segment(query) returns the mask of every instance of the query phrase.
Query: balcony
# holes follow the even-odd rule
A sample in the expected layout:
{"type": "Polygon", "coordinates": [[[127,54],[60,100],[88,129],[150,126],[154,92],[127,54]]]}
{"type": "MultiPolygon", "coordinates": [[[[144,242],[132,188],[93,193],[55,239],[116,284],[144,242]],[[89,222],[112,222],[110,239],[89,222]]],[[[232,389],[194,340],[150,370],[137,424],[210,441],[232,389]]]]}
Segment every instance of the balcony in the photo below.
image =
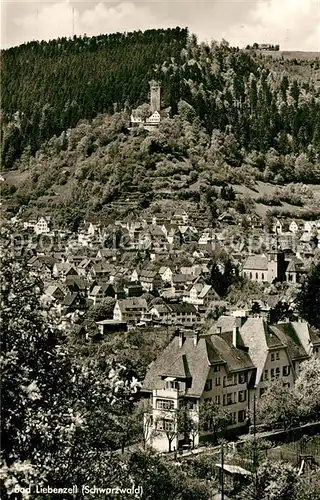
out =
{"type": "Polygon", "coordinates": [[[178,399],[180,397],[184,396],[185,392],[184,390],[173,388],[165,388],[163,389],[157,389],[153,391],[153,397],[162,398],[178,399]]]}

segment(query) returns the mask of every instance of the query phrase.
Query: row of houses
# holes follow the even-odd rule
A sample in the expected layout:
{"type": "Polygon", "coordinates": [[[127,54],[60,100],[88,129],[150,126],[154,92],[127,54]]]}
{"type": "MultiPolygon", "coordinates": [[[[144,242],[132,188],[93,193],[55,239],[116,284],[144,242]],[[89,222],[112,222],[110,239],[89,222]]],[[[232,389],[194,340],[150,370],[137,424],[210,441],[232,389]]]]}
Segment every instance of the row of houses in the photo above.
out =
{"type": "MultiPolygon", "coordinates": [[[[197,425],[201,404],[210,400],[225,409],[230,415],[228,431],[234,433],[244,432],[248,430],[250,409],[252,408],[254,397],[260,398],[270,382],[280,379],[285,387],[292,386],[299,373],[303,362],[313,356],[320,357],[320,334],[304,322],[297,322],[272,325],[262,318],[233,317],[222,316],[213,328],[201,335],[196,331],[189,333],[181,330],[177,332],[172,341],[149,367],[143,383],[143,395],[149,402],[149,410],[151,417],[145,423],[149,444],[160,451],[168,451],[168,429],[172,438],[172,447],[177,449],[191,440],[190,436],[179,433],[177,415],[178,409],[185,406],[192,421],[197,425]]],[[[210,438],[213,430],[197,431],[192,437],[194,444],[210,438]]]]}

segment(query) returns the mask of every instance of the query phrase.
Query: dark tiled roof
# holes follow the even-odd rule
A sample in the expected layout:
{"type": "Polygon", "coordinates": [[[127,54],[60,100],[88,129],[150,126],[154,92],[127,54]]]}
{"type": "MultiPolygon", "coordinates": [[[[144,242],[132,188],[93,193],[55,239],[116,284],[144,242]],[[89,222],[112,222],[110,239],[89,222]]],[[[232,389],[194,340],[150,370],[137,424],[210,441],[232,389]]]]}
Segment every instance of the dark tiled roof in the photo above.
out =
{"type": "MultiPolygon", "coordinates": [[[[216,351],[220,353],[221,358],[223,359],[226,364],[227,370],[231,372],[235,371],[252,369],[254,366],[252,361],[248,353],[244,351],[233,346],[232,341],[232,332],[229,334],[215,334],[211,336],[211,341],[216,351]]],[[[240,343],[243,344],[241,337],[239,336],[240,343]]]]}
{"type": "Polygon", "coordinates": [[[267,271],[268,267],[268,264],[267,257],[262,255],[252,255],[254,256],[249,256],[244,264],[243,269],[248,270],[256,270],[267,271]]]}
{"type": "Polygon", "coordinates": [[[307,357],[307,354],[292,323],[286,323],[274,325],[269,327],[270,330],[274,331],[279,339],[281,339],[282,343],[286,345],[288,350],[288,353],[292,360],[294,360],[307,357]]]}
{"type": "Polygon", "coordinates": [[[162,377],[167,375],[175,364],[178,358],[184,355],[187,363],[190,374],[192,378],[192,386],[187,390],[188,394],[200,397],[203,391],[210,369],[207,348],[207,342],[205,338],[200,338],[196,346],[193,339],[189,337],[183,343],[181,347],[179,345],[179,339],[176,335],[167,347],[149,367],[142,387],[147,390],[159,389],[163,389],[163,382],[162,377]]]}
{"type": "Polygon", "coordinates": [[[177,359],[174,362],[168,369],[167,373],[163,375],[179,378],[190,378],[191,376],[188,365],[186,353],[182,355],[179,355],[177,359]]]}
{"type": "Polygon", "coordinates": [[[196,314],[196,309],[194,305],[187,303],[183,302],[181,303],[173,304],[169,304],[169,307],[172,312],[177,313],[192,313],[196,314]]]}
{"type": "Polygon", "coordinates": [[[149,367],[142,387],[146,390],[160,389],[163,388],[163,377],[168,376],[174,376],[178,378],[184,378],[191,375],[192,379],[191,387],[187,389],[186,393],[190,396],[201,396],[210,371],[210,366],[215,364],[226,363],[228,371],[246,370],[254,367],[249,355],[243,351],[237,349],[224,339],[222,335],[206,335],[199,338],[198,342],[195,345],[193,337],[187,337],[184,341],[181,347],[179,347],[179,339],[177,335],[160,355],[149,367]]]}
{"type": "Polygon", "coordinates": [[[78,293],[75,292],[67,295],[66,295],[62,303],[62,305],[67,306],[69,306],[73,304],[77,298],[78,297],[78,293]]]}

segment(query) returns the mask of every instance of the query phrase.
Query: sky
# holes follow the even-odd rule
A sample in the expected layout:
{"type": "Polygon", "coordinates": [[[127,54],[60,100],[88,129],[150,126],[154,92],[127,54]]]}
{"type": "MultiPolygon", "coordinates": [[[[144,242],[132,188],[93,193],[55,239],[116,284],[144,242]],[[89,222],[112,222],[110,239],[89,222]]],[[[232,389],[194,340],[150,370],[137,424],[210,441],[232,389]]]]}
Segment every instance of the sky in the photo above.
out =
{"type": "Polygon", "coordinates": [[[108,0],[104,1],[40,0],[36,2],[32,0],[3,0],[1,4],[1,48],[6,48],[33,40],[47,40],[59,37],[86,34],[90,36],[109,33],[172,27],[188,27],[190,32],[196,34],[199,40],[209,41],[226,39],[232,45],[242,47],[253,42],[279,44],[282,50],[320,51],[320,0],[192,0],[172,0],[126,1],[116,2],[108,0]]]}

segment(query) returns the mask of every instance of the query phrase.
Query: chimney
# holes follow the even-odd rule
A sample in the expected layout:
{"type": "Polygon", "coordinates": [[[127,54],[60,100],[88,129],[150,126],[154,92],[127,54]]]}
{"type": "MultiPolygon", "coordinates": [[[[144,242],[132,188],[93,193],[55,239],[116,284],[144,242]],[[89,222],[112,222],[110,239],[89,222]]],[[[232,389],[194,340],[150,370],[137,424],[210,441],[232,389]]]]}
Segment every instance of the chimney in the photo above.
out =
{"type": "Polygon", "coordinates": [[[233,338],[232,340],[233,346],[237,348],[238,347],[239,339],[239,325],[238,327],[236,323],[233,328],[233,338]]]}
{"type": "Polygon", "coordinates": [[[194,334],[193,335],[193,343],[195,347],[198,343],[199,339],[199,330],[195,330],[194,334]]]}
{"type": "Polygon", "coordinates": [[[176,331],[175,329],[175,334],[178,338],[178,344],[179,348],[181,348],[185,339],[183,332],[181,332],[178,328],[176,331]]]}

